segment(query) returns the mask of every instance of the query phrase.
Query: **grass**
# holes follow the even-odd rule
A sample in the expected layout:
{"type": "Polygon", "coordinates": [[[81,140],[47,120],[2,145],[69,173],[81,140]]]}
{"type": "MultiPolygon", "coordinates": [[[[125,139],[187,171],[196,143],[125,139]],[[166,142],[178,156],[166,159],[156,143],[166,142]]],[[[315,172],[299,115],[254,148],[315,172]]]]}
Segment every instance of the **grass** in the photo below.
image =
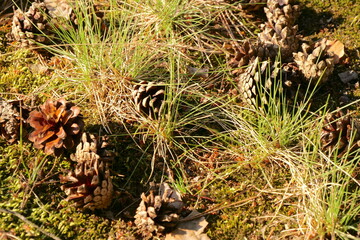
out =
{"type": "MultiPolygon", "coordinates": [[[[209,224],[205,231],[211,239],[359,239],[360,210],[359,203],[360,184],[358,151],[338,157],[336,152],[323,152],[320,142],[322,126],[325,114],[333,109],[339,93],[328,95],[327,86],[306,89],[306,94],[290,102],[285,97],[280,83],[258,94],[268,99],[260,108],[249,108],[230,92],[238,87],[226,64],[225,53],[221,48],[222,42],[234,37],[241,39],[255,36],[261,16],[254,19],[238,15],[235,4],[197,0],[186,1],[172,0],[167,1],[149,0],[103,1],[99,8],[105,13],[105,20],[99,21],[93,2],[79,0],[75,2],[76,27],[64,20],[55,31],[57,36],[52,45],[39,46],[52,54],[42,56],[32,49],[17,49],[10,44],[0,56],[0,92],[2,97],[9,99],[25,97],[26,103],[41,104],[48,98],[64,97],[78,104],[85,119],[87,131],[109,135],[112,146],[117,155],[111,167],[112,178],[116,192],[112,205],[104,211],[82,212],[64,200],[66,194],[60,190],[59,176],[73,167],[66,154],[58,158],[44,155],[41,150],[35,150],[25,137],[29,130],[24,128],[24,141],[8,146],[5,141],[0,142],[0,239],[139,239],[133,219],[142,192],[148,191],[150,181],[168,181],[180,193],[187,204],[205,213],[209,224]],[[165,86],[165,99],[158,118],[152,119],[137,111],[131,98],[132,88],[142,81],[162,82],[165,86]],[[37,71],[40,65],[45,67],[46,71],[37,71]]],[[[299,21],[309,39],[321,37],[338,38],[349,48],[349,56],[354,56],[358,42],[356,38],[357,16],[353,10],[340,8],[345,4],[353,4],[353,1],[332,1],[332,9],[322,1],[303,1],[304,12],[299,21]],[[306,16],[316,13],[319,19],[324,10],[335,17],[336,29],[324,33],[308,26],[306,16]],[[341,20],[337,17],[347,15],[341,20]]],[[[355,101],[347,108],[356,109],[359,101],[355,101]]],[[[356,60],[347,67],[357,69],[356,60]]],[[[336,68],[335,72],[344,69],[343,65],[336,68]]],[[[334,76],[329,85],[335,82],[334,76]]],[[[281,80],[279,75],[274,79],[281,80]]]]}

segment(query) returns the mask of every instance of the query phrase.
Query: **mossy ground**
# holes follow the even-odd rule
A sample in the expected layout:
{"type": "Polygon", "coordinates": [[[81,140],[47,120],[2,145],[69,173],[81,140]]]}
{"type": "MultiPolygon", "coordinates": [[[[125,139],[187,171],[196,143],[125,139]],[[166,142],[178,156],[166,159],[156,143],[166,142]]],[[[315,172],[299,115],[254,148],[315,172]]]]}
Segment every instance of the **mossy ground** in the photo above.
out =
{"type": "MultiPolygon", "coordinates": [[[[57,158],[46,156],[40,151],[33,148],[30,143],[24,142],[8,146],[4,141],[0,142],[0,208],[16,211],[47,232],[54,234],[62,239],[129,239],[138,238],[132,217],[140,200],[140,194],[148,189],[147,180],[159,180],[164,177],[163,166],[170,163],[156,163],[154,173],[151,177],[153,152],[151,139],[143,140],[140,135],[135,141],[130,133],[139,126],[112,122],[108,124],[112,131],[111,140],[112,147],[117,153],[111,170],[116,193],[112,206],[105,211],[80,212],[64,200],[65,194],[59,188],[59,175],[64,173],[72,164],[68,157],[57,158]]],[[[200,155],[205,157],[196,162],[172,162],[175,179],[175,186],[184,193],[184,200],[190,205],[204,211],[215,207],[207,217],[209,224],[206,230],[211,239],[304,239],[293,217],[298,210],[296,194],[288,192],[293,183],[291,170],[286,165],[274,162],[262,156],[252,159],[233,158],[225,156],[220,159],[216,153],[220,149],[216,146],[208,146],[212,152],[199,146],[200,155]]],[[[79,103],[82,108],[89,132],[106,132],[94,109],[96,104],[82,95],[82,88],[74,84],[63,84],[62,80],[51,72],[56,68],[51,66],[44,71],[38,70],[42,63],[40,55],[34,51],[8,46],[0,49],[3,53],[0,57],[0,93],[8,99],[20,95],[28,96],[33,105],[41,104],[47,97],[65,95],[79,103]]],[[[337,107],[346,87],[335,74],[347,69],[360,70],[359,52],[360,42],[358,35],[360,22],[360,5],[351,0],[323,1],[300,0],[304,10],[299,20],[299,26],[305,38],[313,40],[325,37],[341,40],[346,47],[348,60],[337,67],[329,85],[320,89],[321,95],[313,100],[315,105],[321,106],[320,101],[326,99],[330,95],[330,106],[337,107]]],[[[0,237],[12,239],[13,235],[21,239],[45,239],[49,238],[30,225],[13,215],[0,212],[0,237]]],[[[356,89],[349,86],[349,95],[354,101],[360,95],[356,89]]],[[[201,134],[207,131],[200,130],[195,134],[201,134]]],[[[353,225],[359,224],[355,218],[353,225]]],[[[24,129],[24,135],[30,130],[24,129]]],[[[199,142],[194,142],[192,146],[196,146],[199,142]]]]}

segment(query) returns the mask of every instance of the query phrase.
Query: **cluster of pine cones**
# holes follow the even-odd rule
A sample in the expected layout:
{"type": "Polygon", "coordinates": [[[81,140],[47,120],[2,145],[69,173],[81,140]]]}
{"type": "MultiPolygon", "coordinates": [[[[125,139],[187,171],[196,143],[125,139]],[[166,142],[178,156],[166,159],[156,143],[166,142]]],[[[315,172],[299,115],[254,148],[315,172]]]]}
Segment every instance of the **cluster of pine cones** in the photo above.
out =
{"type": "Polygon", "coordinates": [[[339,60],[337,55],[333,52],[331,47],[335,42],[324,39],[311,44],[303,43],[299,52],[300,40],[297,34],[298,26],[295,24],[300,13],[300,7],[292,0],[267,0],[267,4],[264,10],[267,18],[267,22],[261,25],[261,31],[256,40],[246,40],[245,42],[233,41],[224,43],[224,47],[227,52],[227,63],[233,69],[232,73],[238,84],[242,100],[251,106],[256,107],[267,105],[267,95],[272,91],[279,91],[282,89],[290,98],[297,94],[298,88],[304,84],[306,88],[310,83],[312,86],[322,84],[326,82],[333,71],[335,65],[339,60]],[[281,88],[274,89],[281,84],[281,88]]]}
{"type": "MultiPolygon", "coordinates": [[[[32,3],[28,10],[25,12],[19,9],[15,10],[14,12],[12,24],[12,30],[8,37],[18,42],[20,47],[32,47],[39,43],[44,44],[49,44],[54,42],[54,38],[55,32],[53,28],[57,26],[57,22],[64,20],[69,21],[75,28],[78,24],[74,10],[69,4],[69,1],[63,0],[43,0],[42,2],[38,1],[32,3]]],[[[164,99],[165,85],[161,82],[158,83],[142,81],[134,86],[132,93],[133,102],[138,113],[153,120],[158,118],[164,99]]],[[[103,14],[97,9],[98,5],[94,5],[94,11],[98,21],[103,23],[103,14]]],[[[47,149],[45,151],[53,151],[47,149]]]]}
{"type": "Polygon", "coordinates": [[[62,188],[68,196],[67,200],[72,200],[76,202],[76,206],[91,210],[104,208],[108,207],[111,202],[113,189],[109,171],[109,164],[112,162],[114,155],[111,151],[104,149],[107,145],[105,140],[91,134],[84,132],[84,122],[78,106],[62,98],[55,101],[49,99],[36,110],[31,110],[20,101],[7,101],[1,98],[0,101],[0,125],[1,137],[11,144],[16,143],[20,137],[20,132],[26,135],[24,130],[32,128],[32,132],[27,135],[27,139],[33,142],[33,146],[38,149],[42,149],[48,155],[60,156],[65,150],[69,152],[76,151],[71,156],[71,160],[76,163],[75,170],[70,172],[65,176],[61,176],[62,188]]]}
{"type": "MultiPolygon", "coordinates": [[[[287,90],[298,89],[299,84],[322,84],[326,82],[339,58],[331,50],[331,41],[324,39],[312,44],[300,43],[296,21],[300,13],[299,7],[290,0],[267,0],[266,7],[263,1],[249,0],[247,4],[239,4],[240,9],[247,11],[257,10],[263,7],[268,21],[261,26],[262,31],[256,40],[236,41],[225,42],[223,47],[227,52],[227,63],[232,69],[232,73],[237,81],[242,99],[251,106],[258,106],[267,102],[263,93],[269,91],[279,80],[287,90]],[[281,57],[282,62],[280,66],[277,57],[281,57]]],[[[10,143],[14,143],[19,139],[22,126],[27,124],[34,129],[28,136],[34,147],[43,150],[46,154],[58,156],[65,151],[76,151],[70,156],[75,166],[67,175],[59,176],[68,201],[73,201],[77,207],[92,210],[110,207],[114,191],[110,173],[110,167],[115,155],[106,149],[107,144],[106,139],[84,132],[84,122],[78,106],[63,99],[55,100],[48,100],[37,110],[30,111],[21,101],[7,101],[0,98],[0,136],[10,143]]],[[[181,199],[168,185],[162,184],[151,188],[149,195],[142,194],[141,201],[135,216],[135,221],[144,236],[157,235],[174,226],[181,217],[183,206],[181,199]]],[[[49,43],[54,33],[51,29],[54,25],[51,20],[61,16],[76,23],[73,9],[62,0],[62,11],[53,7],[51,0],[46,0],[42,2],[34,2],[26,12],[16,10],[13,17],[12,36],[22,47],[31,46],[37,43],[49,43]]],[[[339,157],[360,147],[360,125],[358,121],[340,110],[325,117],[321,140],[324,151],[336,152],[339,157]]],[[[143,81],[134,86],[132,93],[133,103],[138,113],[152,119],[157,119],[162,111],[166,87],[164,83],[147,82],[143,81]]],[[[232,5],[238,1],[228,1],[232,5]]]]}
{"type": "MultiPolygon", "coordinates": [[[[22,101],[6,101],[0,97],[0,126],[1,138],[5,139],[9,144],[15,144],[20,137],[21,130],[28,128],[33,129],[27,136],[35,148],[41,149],[48,155],[60,156],[64,151],[71,153],[70,158],[75,167],[65,175],[60,175],[61,188],[67,196],[66,200],[74,202],[74,206],[83,209],[95,210],[108,208],[112,201],[114,191],[110,173],[110,166],[114,159],[115,153],[107,149],[108,145],[107,138],[84,132],[84,122],[79,107],[63,98],[54,101],[49,99],[37,109],[30,111],[29,107],[25,106],[22,101]]],[[[153,185],[148,196],[143,193],[141,197],[142,200],[135,215],[135,223],[138,227],[140,233],[146,237],[160,235],[165,231],[174,227],[180,218],[184,205],[179,194],[171,189],[167,184],[153,185]]],[[[144,91],[150,91],[152,95],[159,95],[158,91],[150,89],[139,90],[142,86],[137,87],[139,95],[144,91]]],[[[152,106],[158,106],[156,100],[152,106]]]]}
{"type": "MultiPolygon", "coordinates": [[[[11,34],[7,35],[9,39],[18,42],[20,47],[24,47],[35,46],[40,43],[43,44],[47,44],[56,43],[56,29],[62,28],[62,30],[67,30],[67,25],[77,28],[78,22],[74,9],[71,5],[71,1],[65,0],[38,0],[33,2],[27,11],[24,11],[20,9],[16,9],[13,14],[12,29],[11,34]]],[[[91,14],[90,5],[88,10],[89,14],[92,18],[91,20],[93,23],[97,22],[102,28],[106,28],[103,18],[103,14],[98,5],[91,5],[95,14],[91,14]]]]}

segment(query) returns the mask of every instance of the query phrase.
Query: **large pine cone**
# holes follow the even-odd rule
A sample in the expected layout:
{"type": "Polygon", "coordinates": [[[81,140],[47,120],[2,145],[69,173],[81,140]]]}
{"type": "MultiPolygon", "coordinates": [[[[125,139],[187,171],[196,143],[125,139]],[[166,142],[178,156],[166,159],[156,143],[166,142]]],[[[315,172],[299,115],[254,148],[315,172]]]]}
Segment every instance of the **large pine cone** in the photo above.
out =
{"type": "Polygon", "coordinates": [[[237,79],[241,97],[244,102],[253,107],[267,108],[270,98],[276,98],[291,101],[298,97],[303,96],[300,90],[302,76],[299,71],[295,63],[287,63],[280,66],[280,62],[268,60],[262,61],[257,57],[249,66],[244,73],[240,74],[237,79]]]}
{"type": "Polygon", "coordinates": [[[34,142],[34,148],[43,149],[46,154],[53,154],[57,156],[63,152],[63,149],[73,149],[79,141],[84,125],[83,119],[80,113],[80,108],[62,98],[56,101],[48,99],[40,108],[40,111],[32,111],[27,121],[35,130],[29,135],[29,140],[34,142]]]}
{"type": "MultiPolygon", "coordinates": [[[[299,9],[299,5],[292,5],[290,0],[269,0],[266,8],[264,8],[268,20],[262,27],[262,32],[258,34],[260,41],[266,46],[271,46],[280,50],[283,60],[291,59],[293,52],[297,51],[299,46],[297,34],[298,26],[294,24],[300,13],[299,9]]],[[[275,55],[270,57],[275,57],[275,55]]]]}
{"type": "Polygon", "coordinates": [[[66,183],[60,187],[65,192],[67,196],[66,201],[74,201],[76,207],[91,210],[107,208],[111,203],[113,195],[113,187],[110,175],[110,171],[107,163],[101,160],[97,160],[98,157],[93,154],[90,154],[88,159],[82,159],[82,162],[78,162],[74,171],[70,171],[68,175],[64,176],[60,176],[60,183],[66,183]]]}
{"type": "Polygon", "coordinates": [[[360,123],[349,115],[345,115],[340,109],[337,112],[329,114],[325,117],[324,121],[324,125],[322,129],[321,139],[322,149],[325,151],[332,152],[337,147],[338,158],[342,156],[349,151],[350,153],[360,147],[360,123]],[[349,144],[352,139],[352,145],[349,144]]]}
{"type": "Polygon", "coordinates": [[[137,86],[136,84],[133,90],[132,95],[135,105],[137,111],[146,114],[151,119],[158,119],[159,115],[164,100],[165,86],[163,83],[158,83],[142,81],[137,86]]]}
{"type": "Polygon", "coordinates": [[[328,52],[327,39],[323,39],[317,42],[312,46],[305,43],[302,44],[302,52],[294,53],[294,61],[298,64],[299,68],[307,80],[310,81],[314,85],[318,83],[321,84],[325,83],[334,70],[335,58],[333,52],[328,52]]]}
{"type": "Polygon", "coordinates": [[[155,189],[153,185],[148,196],[146,196],[143,192],[141,196],[142,201],[137,209],[135,217],[135,223],[144,237],[150,238],[154,236],[158,235],[162,233],[168,228],[174,227],[177,223],[180,218],[180,213],[184,205],[179,194],[171,189],[167,183],[163,183],[155,189]]]}
{"type": "Polygon", "coordinates": [[[1,137],[7,140],[7,142],[11,144],[17,141],[20,131],[20,125],[23,120],[23,117],[25,113],[26,109],[21,109],[22,112],[20,114],[20,105],[21,105],[20,101],[16,100],[12,101],[7,101],[1,98],[0,99],[0,131],[1,137]]]}
{"type": "Polygon", "coordinates": [[[67,200],[75,201],[75,206],[80,208],[92,210],[106,208],[110,205],[113,195],[113,187],[108,166],[109,161],[113,161],[113,156],[104,148],[108,145],[104,139],[88,133],[82,133],[81,141],[76,148],[76,153],[71,155],[71,159],[77,163],[75,171],[70,171],[67,176],[60,176],[61,183],[67,183],[61,186],[62,190],[68,195],[67,200]]]}
{"type": "Polygon", "coordinates": [[[41,43],[50,43],[49,36],[51,35],[50,28],[48,24],[49,20],[48,11],[44,3],[33,2],[28,11],[24,13],[23,11],[19,9],[15,10],[13,18],[12,29],[12,35],[16,41],[20,42],[20,47],[25,47],[30,46],[36,44],[36,42],[41,43]]]}
{"type": "Polygon", "coordinates": [[[243,99],[243,101],[252,106],[257,107],[263,104],[267,104],[267,100],[266,96],[269,92],[271,88],[272,84],[272,80],[269,75],[267,69],[271,68],[270,61],[265,61],[261,62],[258,56],[249,66],[244,73],[241,74],[238,78],[238,83],[240,91],[241,96],[243,99]]]}

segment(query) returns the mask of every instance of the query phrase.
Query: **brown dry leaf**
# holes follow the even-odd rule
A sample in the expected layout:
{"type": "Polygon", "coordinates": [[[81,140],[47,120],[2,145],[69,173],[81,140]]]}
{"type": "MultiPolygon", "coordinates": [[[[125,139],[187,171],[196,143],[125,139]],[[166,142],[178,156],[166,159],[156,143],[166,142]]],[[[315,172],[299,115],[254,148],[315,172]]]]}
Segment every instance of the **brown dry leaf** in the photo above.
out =
{"type": "Polygon", "coordinates": [[[329,40],[326,42],[327,48],[328,46],[327,52],[332,52],[334,55],[334,64],[336,64],[340,61],[338,60],[343,57],[345,53],[344,48],[344,44],[337,40],[329,40]]]}
{"type": "MultiPolygon", "coordinates": [[[[167,234],[165,240],[210,240],[210,238],[204,233],[203,232],[208,223],[203,216],[189,221],[179,223],[176,229],[170,233],[167,234]]],[[[185,218],[190,218],[199,214],[199,212],[195,210],[194,210],[185,218]]]]}

